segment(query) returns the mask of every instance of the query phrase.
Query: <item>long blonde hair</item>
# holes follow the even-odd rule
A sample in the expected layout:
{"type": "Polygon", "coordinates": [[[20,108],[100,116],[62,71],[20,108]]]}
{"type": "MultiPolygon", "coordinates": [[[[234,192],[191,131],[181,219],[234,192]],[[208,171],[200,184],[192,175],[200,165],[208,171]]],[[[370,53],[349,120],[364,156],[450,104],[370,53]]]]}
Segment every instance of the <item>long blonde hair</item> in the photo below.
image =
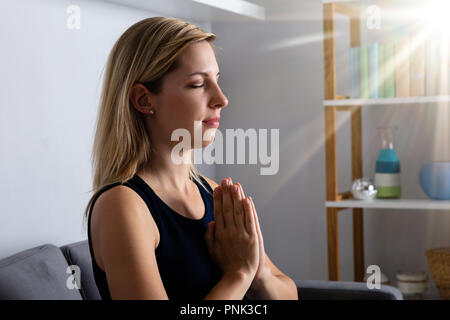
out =
{"type": "MultiPolygon", "coordinates": [[[[132,178],[137,171],[150,160],[151,145],[142,114],[136,111],[132,105],[129,98],[130,89],[135,82],[145,83],[150,91],[156,94],[160,92],[163,77],[178,67],[178,58],[185,48],[195,42],[206,40],[212,44],[216,37],[213,33],[207,33],[196,26],[176,18],[158,17],[152,17],[140,21],[128,28],[114,44],[107,61],[93,146],[92,161],[92,167],[94,174],[92,195],[86,207],[84,214],[84,225],[89,214],[89,210],[96,196],[102,188],[110,184],[118,182],[123,183],[132,178]]],[[[189,174],[189,178],[194,179],[198,182],[209,192],[201,180],[195,165],[191,163],[189,174]]]]}

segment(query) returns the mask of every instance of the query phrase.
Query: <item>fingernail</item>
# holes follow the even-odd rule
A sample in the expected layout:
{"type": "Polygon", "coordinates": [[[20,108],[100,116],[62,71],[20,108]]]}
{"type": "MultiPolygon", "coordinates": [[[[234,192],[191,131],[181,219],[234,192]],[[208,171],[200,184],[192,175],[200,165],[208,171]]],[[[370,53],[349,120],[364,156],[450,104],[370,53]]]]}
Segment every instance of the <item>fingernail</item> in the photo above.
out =
{"type": "Polygon", "coordinates": [[[233,192],[236,194],[237,192],[237,187],[238,186],[234,185],[232,187],[233,192]]]}

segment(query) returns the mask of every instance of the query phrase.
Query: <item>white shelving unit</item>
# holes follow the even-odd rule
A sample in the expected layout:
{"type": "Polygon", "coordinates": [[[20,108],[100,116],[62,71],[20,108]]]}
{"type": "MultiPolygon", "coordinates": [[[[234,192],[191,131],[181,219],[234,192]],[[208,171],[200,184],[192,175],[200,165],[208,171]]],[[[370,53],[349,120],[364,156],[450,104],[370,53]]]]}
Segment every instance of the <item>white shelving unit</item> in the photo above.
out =
{"type": "MultiPolygon", "coordinates": [[[[362,156],[362,110],[368,107],[389,106],[393,108],[405,106],[409,108],[420,107],[450,107],[450,93],[446,92],[439,96],[422,96],[368,99],[352,99],[338,93],[336,81],[336,39],[335,24],[336,16],[343,17],[349,22],[350,47],[360,47],[364,35],[361,28],[365,14],[364,7],[368,2],[356,0],[323,0],[323,19],[324,43],[324,98],[323,102],[325,123],[325,152],[326,198],[325,203],[327,218],[327,234],[328,268],[329,280],[339,281],[339,253],[338,214],[348,208],[352,214],[353,232],[354,276],[356,281],[362,281],[365,273],[364,250],[363,215],[364,209],[398,210],[405,214],[420,210],[425,212],[429,210],[450,211],[450,201],[426,199],[421,196],[417,198],[383,199],[376,199],[369,201],[353,199],[350,191],[339,192],[338,183],[337,144],[337,130],[336,113],[341,112],[346,112],[350,114],[351,144],[351,180],[363,177],[362,156]]],[[[384,13],[389,12],[399,13],[411,7],[421,8],[420,1],[395,1],[380,2],[384,13]]],[[[417,23],[411,17],[403,21],[407,23],[417,23]]],[[[424,5],[428,0],[422,0],[424,5]]]]}
{"type": "Polygon", "coordinates": [[[394,199],[390,200],[386,199],[375,199],[370,201],[350,199],[338,201],[326,201],[326,207],[341,208],[356,208],[389,209],[397,209],[420,210],[450,210],[450,201],[446,200],[413,199],[394,199]]]}
{"type": "Polygon", "coordinates": [[[426,96],[416,97],[394,98],[366,99],[350,99],[328,100],[324,100],[324,106],[366,106],[387,105],[408,104],[412,105],[423,104],[431,105],[429,104],[441,104],[443,103],[447,105],[450,101],[450,94],[445,96],[426,96]]]}
{"type": "MultiPolygon", "coordinates": [[[[346,199],[338,201],[326,201],[324,206],[331,208],[345,208],[390,209],[426,210],[450,210],[450,201],[425,199],[375,199],[370,201],[366,201],[354,199],[346,199]]],[[[450,96],[447,95],[443,96],[425,96],[417,97],[395,98],[365,99],[350,99],[328,100],[324,100],[324,107],[337,106],[372,106],[387,105],[391,106],[400,105],[409,105],[413,106],[422,104],[427,106],[440,104],[441,105],[450,106],[450,96]]]]}

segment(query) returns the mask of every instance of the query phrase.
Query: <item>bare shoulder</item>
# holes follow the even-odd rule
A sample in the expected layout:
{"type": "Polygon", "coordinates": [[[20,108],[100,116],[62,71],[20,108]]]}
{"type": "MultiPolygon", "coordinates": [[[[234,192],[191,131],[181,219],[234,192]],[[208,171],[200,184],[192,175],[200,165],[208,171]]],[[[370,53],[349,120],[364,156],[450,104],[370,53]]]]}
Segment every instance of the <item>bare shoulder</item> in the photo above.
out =
{"type": "MultiPolygon", "coordinates": [[[[146,220],[149,215],[148,208],[142,198],[132,189],[126,186],[118,185],[104,192],[98,197],[92,210],[91,225],[91,229],[94,231],[99,231],[106,229],[104,226],[126,222],[131,224],[134,221],[146,220]]],[[[94,234],[98,234],[100,232],[93,232],[94,234]]]]}
{"type": "MultiPolygon", "coordinates": [[[[145,225],[149,227],[151,232],[147,232],[148,235],[154,237],[154,243],[156,244],[158,231],[155,223],[150,213],[148,208],[142,198],[133,190],[126,186],[118,185],[102,193],[96,201],[92,209],[91,218],[91,230],[92,244],[94,248],[94,254],[98,265],[104,270],[103,257],[102,259],[105,242],[112,243],[108,237],[108,230],[123,228],[131,228],[135,224],[145,225]]],[[[128,230],[121,230],[122,232],[128,230]]]]}
{"type": "Polygon", "coordinates": [[[155,251],[158,231],[155,223],[144,200],[133,190],[126,186],[118,185],[104,192],[100,195],[92,209],[91,228],[92,246],[97,263],[106,274],[112,299],[168,299],[161,280],[156,260],[155,251]]]}
{"type": "Polygon", "coordinates": [[[213,190],[217,187],[220,185],[213,180],[203,175],[202,176],[209,184],[213,190]]]}
{"type": "MultiPolygon", "coordinates": [[[[111,209],[116,207],[120,208],[137,209],[142,215],[145,207],[146,208],[145,202],[142,199],[135,191],[128,187],[123,185],[118,185],[107,190],[102,193],[97,199],[93,208],[93,212],[96,211],[104,212],[105,210],[100,210],[106,208],[111,209]]],[[[106,211],[110,216],[111,214],[108,209],[106,211]]]]}

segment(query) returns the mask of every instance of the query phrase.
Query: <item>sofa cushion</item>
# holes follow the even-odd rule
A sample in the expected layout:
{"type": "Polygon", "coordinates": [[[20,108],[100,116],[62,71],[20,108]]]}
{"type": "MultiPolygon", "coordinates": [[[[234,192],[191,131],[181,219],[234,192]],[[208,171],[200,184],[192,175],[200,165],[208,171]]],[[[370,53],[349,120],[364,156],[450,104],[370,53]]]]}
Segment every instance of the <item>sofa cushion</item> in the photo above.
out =
{"type": "Polygon", "coordinates": [[[26,250],[0,260],[0,300],[81,300],[82,296],[77,289],[70,289],[67,285],[68,280],[71,275],[67,273],[68,265],[66,260],[60,249],[56,246],[49,244],[45,244],[40,246],[26,250]]]}
{"type": "Polygon", "coordinates": [[[299,300],[403,300],[403,295],[397,288],[387,285],[381,285],[380,289],[369,289],[366,283],[362,282],[342,281],[309,280],[295,280],[298,291],[299,300]]]}
{"type": "Polygon", "coordinates": [[[89,245],[87,240],[73,243],[60,247],[62,251],[67,260],[70,265],[78,265],[81,271],[80,277],[81,283],[81,293],[84,299],[89,300],[101,300],[100,294],[96,285],[92,267],[92,261],[89,249],[89,245]]]}

